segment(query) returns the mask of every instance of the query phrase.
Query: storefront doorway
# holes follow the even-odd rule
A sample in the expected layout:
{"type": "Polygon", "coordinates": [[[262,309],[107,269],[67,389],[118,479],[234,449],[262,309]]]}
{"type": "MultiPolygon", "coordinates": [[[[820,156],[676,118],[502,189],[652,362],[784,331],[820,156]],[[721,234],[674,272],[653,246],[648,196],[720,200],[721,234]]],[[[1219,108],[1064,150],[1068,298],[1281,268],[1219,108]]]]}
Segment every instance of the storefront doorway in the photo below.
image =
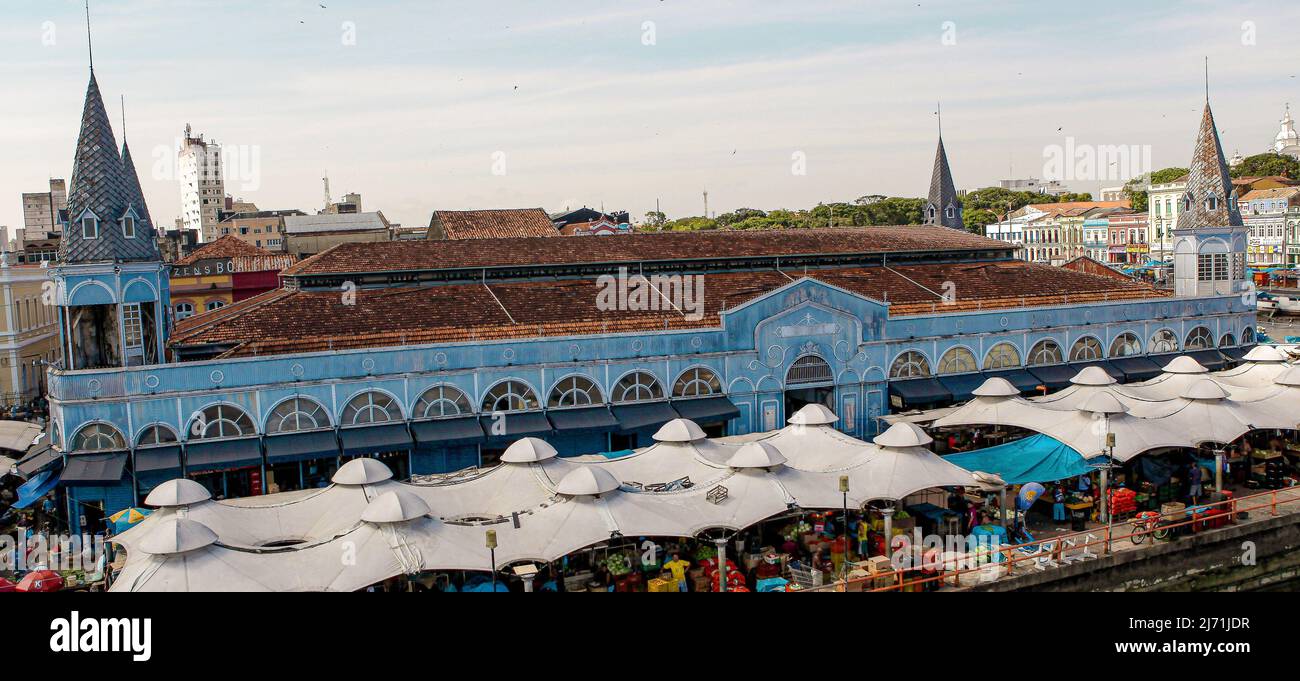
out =
{"type": "Polygon", "coordinates": [[[786,375],[784,398],[786,419],[808,404],[821,404],[834,411],[834,379],[831,368],[825,360],[817,355],[806,355],[797,359],[791,366],[786,375]]]}

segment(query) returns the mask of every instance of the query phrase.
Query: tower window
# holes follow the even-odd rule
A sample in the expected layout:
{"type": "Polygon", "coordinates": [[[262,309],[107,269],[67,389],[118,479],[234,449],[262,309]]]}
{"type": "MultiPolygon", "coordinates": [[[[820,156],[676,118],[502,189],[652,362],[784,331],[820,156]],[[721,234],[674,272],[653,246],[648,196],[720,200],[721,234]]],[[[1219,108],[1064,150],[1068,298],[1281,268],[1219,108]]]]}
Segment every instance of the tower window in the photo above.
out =
{"type": "Polygon", "coordinates": [[[951,219],[955,217],[955,208],[950,204],[945,210],[945,218],[951,219]]]}
{"type": "Polygon", "coordinates": [[[929,219],[934,220],[936,213],[935,207],[931,204],[928,208],[928,215],[929,219]]]}
{"type": "Polygon", "coordinates": [[[126,348],[131,349],[141,348],[143,344],[143,330],[140,304],[136,303],[123,305],[123,326],[126,348]]]}
{"type": "Polygon", "coordinates": [[[93,216],[88,215],[82,218],[81,223],[83,230],[83,239],[97,239],[99,236],[99,229],[98,220],[93,216]]]}
{"type": "Polygon", "coordinates": [[[1205,205],[1206,209],[1212,211],[1218,209],[1218,200],[1217,195],[1213,194],[1209,194],[1206,198],[1205,205]]]}
{"type": "Polygon", "coordinates": [[[135,219],[129,215],[123,218],[122,223],[123,233],[126,238],[135,238],[136,232],[135,219]]]}

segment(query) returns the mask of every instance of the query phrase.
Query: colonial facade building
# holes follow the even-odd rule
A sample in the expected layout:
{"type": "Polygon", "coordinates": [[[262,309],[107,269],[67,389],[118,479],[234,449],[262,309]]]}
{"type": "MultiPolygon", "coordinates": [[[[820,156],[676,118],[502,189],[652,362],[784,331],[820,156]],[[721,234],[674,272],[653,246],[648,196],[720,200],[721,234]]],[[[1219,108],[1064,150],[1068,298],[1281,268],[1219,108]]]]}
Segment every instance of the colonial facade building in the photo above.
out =
{"type": "MultiPolygon", "coordinates": [[[[73,227],[65,235],[66,263],[55,271],[66,361],[49,372],[51,435],[73,519],[77,508],[108,512],[138,503],[153,486],[180,475],[198,480],[217,495],[238,496],[321,485],[344,460],[360,456],[382,457],[400,478],[494,464],[508,443],[526,434],[545,438],[566,455],[616,451],[643,445],[657,426],[681,415],[716,435],[775,429],[805,403],[823,403],[839,414],[838,428],[857,437],[872,436],[885,413],[964,400],[988,375],[1004,376],[1025,392],[1064,385],[1082,366],[1096,365],[1124,380],[1149,377],[1176,352],[1192,352],[1208,366],[1220,366],[1254,341],[1254,313],[1233,290],[1180,289],[1178,298],[1131,280],[1024,262],[1015,245],[949,228],[950,181],[939,181],[933,225],[829,229],[640,233],[606,240],[551,236],[340,243],[281,272],[282,288],[168,324],[169,286],[142,200],[132,192],[92,78],[72,182],[73,227]]],[[[941,145],[935,166],[947,166],[941,145]]],[[[1189,238],[1203,239],[1190,223],[1189,238]]]]}

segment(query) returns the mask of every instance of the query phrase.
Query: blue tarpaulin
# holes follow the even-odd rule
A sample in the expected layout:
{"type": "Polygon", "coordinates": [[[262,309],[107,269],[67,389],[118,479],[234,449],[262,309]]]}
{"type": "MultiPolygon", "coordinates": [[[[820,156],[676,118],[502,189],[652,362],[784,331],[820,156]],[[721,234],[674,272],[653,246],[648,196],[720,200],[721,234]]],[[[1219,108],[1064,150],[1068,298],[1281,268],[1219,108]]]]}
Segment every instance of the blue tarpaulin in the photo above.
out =
{"type": "Polygon", "coordinates": [[[55,471],[48,470],[39,473],[18,487],[18,499],[12,506],[19,509],[25,509],[43,497],[57,486],[60,478],[55,471]]]}
{"type": "Polygon", "coordinates": [[[945,456],[945,460],[969,471],[980,471],[997,474],[1010,485],[1031,482],[1051,482],[1080,475],[1091,471],[1092,467],[1077,451],[1055,439],[1045,435],[1039,434],[1005,444],[973,451],[945,456]]]}

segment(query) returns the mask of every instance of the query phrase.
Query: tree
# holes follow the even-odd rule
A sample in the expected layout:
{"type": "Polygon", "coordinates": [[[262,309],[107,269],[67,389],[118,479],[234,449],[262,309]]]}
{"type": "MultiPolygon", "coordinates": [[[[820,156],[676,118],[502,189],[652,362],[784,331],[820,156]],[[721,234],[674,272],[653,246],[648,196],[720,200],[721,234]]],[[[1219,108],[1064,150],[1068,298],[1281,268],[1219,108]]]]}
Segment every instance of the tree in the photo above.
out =
{"type": "Polygon", "coordinates": [[[1238,166],[1230,168],[1230,177],[1253,177],[1282,176],[1290,178],[1300,178],[1300,161],[1292,157],[1271,152],[1246,157],[1238,166]]]}
{"type": "Polygon", "coordinates": [[[1180,167],[1169,167],[1150,173],[1150,184],[1163,184],[1176,181],[1189,173],[1189,169],[1180,167]]]}
{"type": "Polygon", "coordinates": [[[647,228],[657,230],[662,229],[667,220],[665,213],[661,211],[650,211],[645,214],[644,224],[647,228]]]}

